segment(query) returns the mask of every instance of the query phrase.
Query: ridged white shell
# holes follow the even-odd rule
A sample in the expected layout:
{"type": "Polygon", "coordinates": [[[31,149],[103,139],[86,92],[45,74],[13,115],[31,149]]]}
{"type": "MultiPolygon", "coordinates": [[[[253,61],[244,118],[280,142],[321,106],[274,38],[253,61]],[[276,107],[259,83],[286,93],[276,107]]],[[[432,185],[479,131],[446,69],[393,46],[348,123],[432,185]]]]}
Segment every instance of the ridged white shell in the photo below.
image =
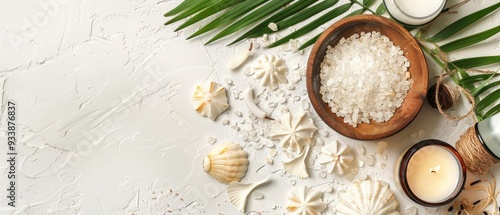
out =
{"type": "Polygon", "coordinates": [[[364,215],[368,214],[375,215],[397,215],[402,214],[397,210],[399,204],[395,197],[394,193],[386,186],[384,186],[378,181],[367,180],[360,183],[354,183],[352,188],[346,194],[341,196],[339,202],[336,206],[336,212],[340,215],[364,215]]]}
{"type": "Polygon", "coordinates": [[[289,159],[282,161],[285,172],[289,173],[294,176],[303,179],[308,178],[309,176],[306,169],[305,160],[309,151],[309,145],[306,145],[304,150],[296,157],[292,159],[289,159]]]}
{"type": "Polygon", "coordinates": [[[297,190],[293,190],[288,193],[288,200],[285,206],[286,210],[287,210],[287,214],[300,215],[314,215],[319,214],[328,206],[321,201],[322,196],[322,192],[312,189],[311,189],[306,186],[300,186],[297,190]]]}
{"type": "Polygon", "coordinates": [[[312,142],[312,138],[314,134],[317,129],[314,125],[312,120],[306,112],[303,112],[297,115],[292,116],[290,112],[286,112],[280,119],[275,120],[271,127],[270,135],[271,139],[275,140],[279,140],[284,148],[289,148],[293,151],[297,151],[300,152],[304,145],[312,142]]]}
{"type": "Polygon", "coordinates": [[[228,108],[229,106],[225,88],[215,82],[210,81],[203,84],[196,86],[196,89],[192,98],[195,103],[194,108],[198,112],[203,116],[207,117],[213,120],[228,108]]]}
{"type": "Polygon", "coordinates": [[[257,61],[253,64],[252,69],[254,71],[256,79],[259,79],[262,85],[268,87],[276,87],[280,83],[284,83],[288,82],[286,75],[288,69],[285,64],[284,60],[274,55],[263,55],[257,59],[257,61]]]}
{"type": "Polygon", "coordinates": [[[334,172],[338,174],[343,175],[345,171],[349,168],[349,165],[353,159],[353,157],[350,152],[350,149],[348,145],[342,144],[336,141],[334,143],[326,145],[321,149],[319,160],[319,164],[325,166],[327,171],[330,173],[334,173],[334,172]]]}
{"type": "Polygon", "coordinates": [[[220,182],[227,184],[231,182],[238,181],[245,176],[248,166],[249,161],[247,160],[248,154],[242,148],[239,144],[229,142],[221,145],[217,147],[212,151],[204,158],[203,165],[204,171],[211,175],[220,182]]]}
{"type": "Polygon", "coordinates": [[[241,212],[245,212],[245,209],[247,198],[250,193],[254,189],[258,186],[259,186],[269,181],[269,177],[266,177],[266,178],[262,180],[257,182],[249,183],[233,182],[229,183],[227,191],[231,203],[238,207],[238,208],[241,212]]]}

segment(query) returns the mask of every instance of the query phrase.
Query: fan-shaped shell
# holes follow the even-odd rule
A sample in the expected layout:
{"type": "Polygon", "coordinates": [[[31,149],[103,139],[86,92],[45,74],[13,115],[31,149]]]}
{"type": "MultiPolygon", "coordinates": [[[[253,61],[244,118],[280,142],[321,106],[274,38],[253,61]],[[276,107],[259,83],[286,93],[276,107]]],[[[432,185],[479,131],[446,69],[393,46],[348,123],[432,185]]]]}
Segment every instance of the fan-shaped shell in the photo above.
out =
{"type": "Polygon", "coordinates": [[[215,82],[210,81],[203,84],[197,86],[192,98],[195,103],[194,108],[198,112],[203,116],[207,117],[213,120],[223,112],[229,107],[228,101],[225,88],[215,82]]]}
{"type": "Polygon", "coordinates": [[[270,133],[270,138],[273,140],[280,140],[280,141],[284,149],[290,149],[293,151],[297,151],[300,153],[305,144],[309,144],[312,142],[313,136],[317,129],[314,124],[313,121],[306,112],[302,112],[293,116],[290,112],[287,112],[279,119],[273,122],[270,133]]]}
{"type": "Polygon", "coordinates": [[[296,189],[289,192],[288,196],[288,200],[285,206],[286,210],[287,210],[287,214],[298,215],[315,215],[319,214],[327,207],[326,203],[322,202],[321,197],[322,199],[322,192],[309,188],[306,186],[301,186],[296,189]]]}
{"type": "Polygon", "coordinates": [[[395,197],[394,193],[386,186],[384,186],[378,181],[367,180],[360,183],[354,183],[351,189],[346,194],[341,196],[339,202],[336,206],[336,212],[340,215],[368,215],[366,214],[375,215],[397,215],[402,214],[396,210],[399,204],[395,197]]]}
{"type": "Polygon", "coordinates": [[[216,148],[212,151],[204,158],[203,165],[204,171],[211,175],[220,182],[227,184],[231,182],[238,181],[245,176],[248,166],[249,161],[247,160],[248,154],[242,148],[239,144],[229,142],[221,145],[216,148]]]}

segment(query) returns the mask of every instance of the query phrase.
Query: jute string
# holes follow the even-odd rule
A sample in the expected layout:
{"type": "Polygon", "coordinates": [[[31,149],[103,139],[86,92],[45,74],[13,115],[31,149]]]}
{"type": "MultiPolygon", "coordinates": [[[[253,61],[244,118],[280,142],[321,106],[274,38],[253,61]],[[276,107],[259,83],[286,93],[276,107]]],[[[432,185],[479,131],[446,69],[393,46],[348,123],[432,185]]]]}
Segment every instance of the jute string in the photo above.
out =
{"type": "Polygon", "coordinates": [[[493,165],[500,161],[495,158],[489,154],[483,146],[478,137],[476,131],[475,126],[471,126],[459,139],[455,146],[460,155],[461,155],[468,170],[473,173],[479,175],[485,175],[493,165]]]}
{"type": "Polygon", "coordinates": [[[478,183],[474,183],[474,185],[465,186],[464,191],[470,191],[485,192],[486,196],[482,198],[477,201],[468,200],[467,198],[462,198],[459,200],[454,202],[453,206],[452,204],[453,209],[451,214],[460,215],[470,215],[485,214],[483,213],[498,215],[498,206],[496,198],[500,192],[495,192],[496,188],[496,180],[493,174],[490,171],[489,173],[491,180],[482,180],[478,183]],[[493,211],[486,211],[490,205],[493,205],[493,211]]]}

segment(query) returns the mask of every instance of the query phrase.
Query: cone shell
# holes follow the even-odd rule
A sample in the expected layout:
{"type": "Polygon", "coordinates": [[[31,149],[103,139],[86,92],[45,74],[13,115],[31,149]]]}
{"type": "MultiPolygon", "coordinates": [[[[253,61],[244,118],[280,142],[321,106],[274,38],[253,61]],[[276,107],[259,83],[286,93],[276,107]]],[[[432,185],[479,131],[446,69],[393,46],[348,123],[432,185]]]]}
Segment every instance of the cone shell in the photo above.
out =
{"type": "Polygon", "coordinates": [[[369,180],[359,183],[354,183],[353,187],[344,195],[342,195],[339,202],[336,206],[336,212],[340,215],[363,215],[367,214],[378,215],[397,215],[402,214],[396,210],[399,204],[395,197],[394,193],[386,186],[382,185],[379,181],[374,181],[369,180]]]}
{"type": "Polygon", "coordinates": [[[249,161],[247,160],[248,154],[242,148],[239,144],[229,142],[221,145],[216,148],[205,157],[203,163],[203,167],[205,172],[206,172],[222,183],[229,184],[227,183],[238,181],[245,176],[248,166],[249,161]]]}

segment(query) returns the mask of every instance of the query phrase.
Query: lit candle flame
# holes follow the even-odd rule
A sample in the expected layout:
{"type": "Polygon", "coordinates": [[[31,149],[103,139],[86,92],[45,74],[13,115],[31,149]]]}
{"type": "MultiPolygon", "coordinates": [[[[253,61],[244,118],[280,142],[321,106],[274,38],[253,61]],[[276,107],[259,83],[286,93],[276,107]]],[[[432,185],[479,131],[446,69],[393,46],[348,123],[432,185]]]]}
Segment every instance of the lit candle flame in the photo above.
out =
{"type": "Polygon", "coordinates": [[[438,165],[430,169],[430,172],[433,173],[437,173],[440,169],[440,165],[438,165]]]}

